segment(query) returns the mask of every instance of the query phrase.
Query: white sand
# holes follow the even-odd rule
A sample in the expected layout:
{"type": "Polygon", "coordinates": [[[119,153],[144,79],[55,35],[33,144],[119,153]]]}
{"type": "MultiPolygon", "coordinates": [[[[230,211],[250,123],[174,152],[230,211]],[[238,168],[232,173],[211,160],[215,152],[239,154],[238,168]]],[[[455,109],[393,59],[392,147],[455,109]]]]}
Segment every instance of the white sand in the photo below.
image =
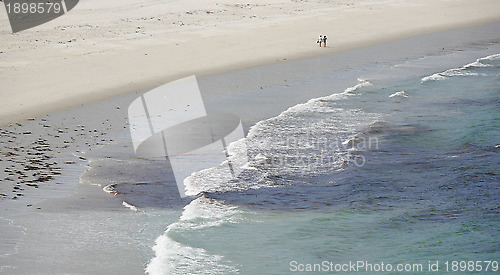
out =
{"type": "Polygon", "coordinates": [[[381,43],[427,33],[500,21],[500,6],[497,0],[361,0],[353,2],[337,0],[315,1],[279,0],[255,0],[238,4],[234,1],[174,0],[169,1],[151,0],[83,0],[66,15],[48,23],[13,35],[4,9],[0,9],[0,20],[4,22],[0,27],[0,125],[123,93],[152,88],[175,79],[193,74],[203,75],[263,64],[318,55],[381,43]],[[315,42],[319,34],[328,35],[329,48],[319,48],[315,42]]]}

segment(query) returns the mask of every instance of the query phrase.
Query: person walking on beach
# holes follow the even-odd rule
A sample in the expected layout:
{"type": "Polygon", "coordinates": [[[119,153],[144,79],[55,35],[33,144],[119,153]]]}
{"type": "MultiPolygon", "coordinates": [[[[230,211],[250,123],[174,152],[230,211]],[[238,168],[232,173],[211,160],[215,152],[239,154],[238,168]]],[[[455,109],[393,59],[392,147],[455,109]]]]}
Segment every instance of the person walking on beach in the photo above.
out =
{"type": "Polygon", "coordinates": [[[317,41],[317,42],[319,45],[320,48],[323,40],[323,39],[321,35],[320,35],[317,41]]]}
{"type": "MultiPolygon", "coordinates": [[[[323,42],[325,48],[327,44],[327,37],[326,34],[323,38],[323,42]]],[[[320,43],[321,45],[321,42],[320,43]]]]}

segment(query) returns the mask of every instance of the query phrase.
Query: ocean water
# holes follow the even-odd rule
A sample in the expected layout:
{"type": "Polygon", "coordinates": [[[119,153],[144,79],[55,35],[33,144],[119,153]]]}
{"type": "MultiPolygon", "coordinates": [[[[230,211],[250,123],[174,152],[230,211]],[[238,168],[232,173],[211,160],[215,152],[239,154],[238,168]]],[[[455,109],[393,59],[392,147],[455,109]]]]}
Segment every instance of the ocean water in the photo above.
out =
{"type": "Polygon", "coordinates": [[[147,261],[146,272],[150,274],[287,274],[294,271],[357,272],[372,273],[385,268],[386,274],[398,274],[400,270],[416,273],[455,271],[497,271],[500,254],[500,128],[500,46],[492,43],[487,49],[455,52],[412,59],[368,74],[358,76],[358,84],[325,97],[315,98],[292,107],[277,116],[260,121],[250,128],[246,138],[228,146],[231,158],[239,158],[240,146],[246,145],[251,160],[237,180],[228,181],[218,175],[218,167],[197,172],[190,177],[187,193],[197,196],[178,212],[177,218],[168,221],[165,232],[157,238],[147,261]]]}

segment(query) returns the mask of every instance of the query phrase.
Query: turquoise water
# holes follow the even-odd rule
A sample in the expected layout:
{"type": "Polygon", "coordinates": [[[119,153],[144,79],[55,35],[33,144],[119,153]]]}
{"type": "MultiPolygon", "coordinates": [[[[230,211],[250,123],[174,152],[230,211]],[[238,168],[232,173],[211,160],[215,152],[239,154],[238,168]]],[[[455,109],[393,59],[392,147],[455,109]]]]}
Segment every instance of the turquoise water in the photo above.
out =
{"type": "MultiPolygon", "coordinates": [[[[150,274],[286,274],[296,271],[308,270],[335,273],[362,272],[373,273],[384,264],[386,274],[413,273],[430,273],[430,269],[441,272],[462,270],[469,273],[499,270],[497,263],[500,259],[500,174],[500,54],[490,54],[479,59],[473,58],[458,67],[450,67],[442,71],[432,71],[432,56],[425,74],[416,74],[411,77],[397,77],[398,66],[394,67],[389,78],[382,73],[366,77],[360,76],[359,84],[334,95],[312,100],[289,109],[277,117],[260,122],[249,130],[246,143],[254,160],[250,162],[248,170],[237,183],[218,188],[225,182],[203,182],[206,193],[188,204],[179,214],[179,220],[172,222],[153,248],[155,255],[146,268],[150,274]],[[357,269],[341,270],[350,263],[360,264],[357,269]]],[[[422,60],[405,62],[405,67],[420,67],[422,60]]],[[[206,173],[200,172],[198,181],[208,178],[206,173]]]]}

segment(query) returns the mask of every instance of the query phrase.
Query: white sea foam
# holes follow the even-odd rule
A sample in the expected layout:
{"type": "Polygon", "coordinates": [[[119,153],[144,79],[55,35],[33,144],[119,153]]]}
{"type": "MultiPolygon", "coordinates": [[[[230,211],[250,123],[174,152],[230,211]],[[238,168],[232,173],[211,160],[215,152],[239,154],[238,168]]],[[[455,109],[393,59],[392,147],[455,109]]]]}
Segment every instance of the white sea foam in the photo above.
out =
{"type": "Polygon", "coordinates": [[[459,76],[476,76],[481,74],[471,71],[476,68],[484,68],[493,66],[484,62],[486,61],[491,60],[496,60],[500,58],[500,54],[495,54],[497,55],[492,55],[478,59],[474,62],[465,65],[459,68],[448,69],[448,70],[430,75],[423,78],[421,80],[422,83],[430,81],[437,81],[446,79],[450,77],[459,76]]]}
{"type": "Polygon", "coordinates": [[[465,66],[463,67],[467,69],[468,68],[481,68],[489,67],[493,66],[489,64],[485,64],[481,63],[482,60],[486,60],[484,59],[478,59],[478,60],[472,63],[468,64],[465,66]]]}
{"type": "Polygon", "coordinates": [[[209,227],[213,227],[218,226],[224,223],[230,223],[239,221],[234,217],[241,212],[238,207],[216,200],[203,196],[193,201],[185,207],[180,219],[181,223],[178,223],[182,229],[187,230],[194,230],[209,227]]]}
{"type": "Polygon", "coordinates": [[[206,169],[193,173],[184,180],[186,195],[192,196],[205,192],[222,192],[253,189],[274,186],[274,183],[266,179],[268,175],[296,175],[311,175],[343,168],[350,160],[349,151],[341,145],[341,141],[350,139],[356,136],[358,132],[375,120],[377,115],[358,110],[347,110],[337,107],[337,100],[347,98],[350,93],[364,87],[372,85],[369,81],[359,80],[359,83],[341,93],[313,99],[289,108],[276,117],[260,121],[250,128],[247,137],[232,143],[227,146],[228,161],[222,162],[219,166],[206,169]],[[241,175],[246,180],[236,180],[227,172],[230,167],[237,175],[241,175]],[[254,156],[253,160],[248,160],[247,152],[254,156]]]}
{"type": "Polygon", "coordinates": [[[400,97],[405,98],[409,97],[409,94],[408,93],[404,91],[400,91],[390,95],[389,97],[391,98],[396,97],[400,97]]]}
{"type": "Polygon", "coordinates": [[[459,76],[475,76],[479,75],[478,73],[470,72],[467,71],[468,68],[472,68],[470,66],[468,67],[465,66],[461,68],[450,69],[443,72],[438,73],[422,78],[421,82],[423,83],[429,81],[437,81],[447,79],[450,77],[459,76]]]}
{"type": "Polygon", "coordinates": [[[188,274],[220,274],[237,273],[238,269],[222,263],[223,257],[219,255],[213,255],[208,253],[205,249],[187,246],[177,242],[168,236],[168,231],[156,239],[153,249],[155,252],[155,256],[149,263],[146,268],[146,273],[153,275],[162,275],[169,274],[173,275],[177,274],[181,275],[188,274]]]}
{"type": "Polygon", "coordinates": [[[347,88],[344,92],[347,93],[351,93],[358,90],[359,89],[363,87],[373,86],[372,85],[369,81],[367,81],[362,79],[358,79],[358,84],[352,87],[347,88]]]}
{"type": "Polygon", "coordinates": [[[224,256],[211,254],[202,248],[189,246],[175,240],[171,236],[177,232],[182,232],[185,234],[190,231],[204,229],[202,228],[219,226],[225,223],[231,223],[238,222],[239,218],[235,216],[242,212],[236,207],[217,200],[211,199],[203,196],[194,200],[185,207],[179,221],[172,224],[168,227],[165,233],[156,239],[153,249],[155,256],[149,263],[146,268],[146,273],[154,275],[167,274],[221,274],[236,273],[239,271],[224,260],[224,256]]]}
{"type": "Polygon", "coordinates": [[[185,192],[187,196],[194,196],[203,192],[220,192],[254,188],[256,187],[256,183],[243,186],[236,181],[235,178],[244,171],[248,169],[249,165],[247,151],[247,144],[246,139],[241,139],[232,143],[231,143],[225,148],[228,156],[227,160],[222,162],[220,165],[192,173],[191,175],[184,180],[185,192]],[[232,173],[228,173],[228,171],[232,171],[232,173]]]}
{"type": "Polygon", "coordinates": [[[445,79],[447,78],[440,73],[438,73],[422,78],[421,82],[422,81],[423,82],[432,81],[436,81],[445,79]]]}
{"type": "Polygon", "coordinates": [[[500,60],[500,54],[496,54],[492,55],[482,58],[478,59],[481,61],[486,60],[500,60]]]}

